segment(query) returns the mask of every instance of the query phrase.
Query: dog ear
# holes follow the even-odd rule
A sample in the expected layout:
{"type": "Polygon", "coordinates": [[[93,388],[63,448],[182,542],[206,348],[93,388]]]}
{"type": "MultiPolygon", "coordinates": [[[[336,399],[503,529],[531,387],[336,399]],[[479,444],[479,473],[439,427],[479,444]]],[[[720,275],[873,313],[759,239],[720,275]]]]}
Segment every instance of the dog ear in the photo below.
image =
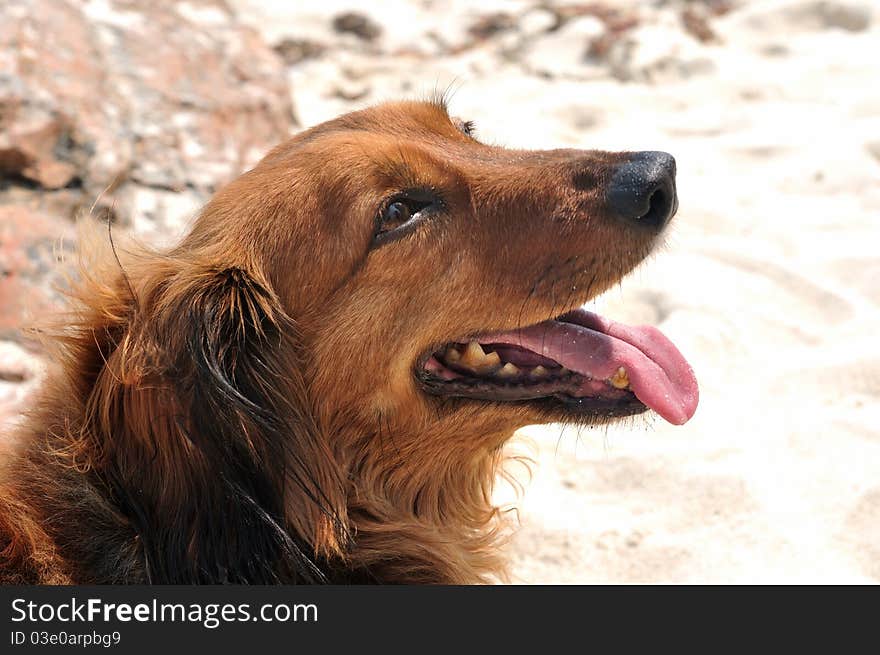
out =
{"type": "Polygon", "coordinates": [[[343,484],[331,452],[311,421],[296,328],[262,276],[237,268],[189,267],[138,295],[127,330],[107,360],[88,404],[89,430],[99,438],[103,459],[99,474],[139,537],[149,581],[156,583],[256,583],[325,581],[321,563],[342,555],[345,539],[345,508],[343,484]]]}

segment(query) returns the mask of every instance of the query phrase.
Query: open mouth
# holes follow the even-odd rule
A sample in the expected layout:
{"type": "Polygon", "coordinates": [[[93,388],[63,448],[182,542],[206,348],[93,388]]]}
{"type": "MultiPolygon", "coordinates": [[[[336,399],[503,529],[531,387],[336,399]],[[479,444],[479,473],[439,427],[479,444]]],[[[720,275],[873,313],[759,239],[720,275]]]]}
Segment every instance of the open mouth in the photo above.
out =
{"type": "Polygon", "coordinates": [[[699,400],[698,385],[691,367],[678,350],[658,329],[650,326],[632,327],[612,321],[593,313],[580,309],[554,319],[513,331],[481,334],[459,342],[452,342],[422,358],[416,375],[426,391],[433,394],[489,401],[531,401],[550,398],[560,402],[569,409],[592,415],[611,417],[631,415],[651,409],[672,424],[683,424],[693,416],[699,400]]]}

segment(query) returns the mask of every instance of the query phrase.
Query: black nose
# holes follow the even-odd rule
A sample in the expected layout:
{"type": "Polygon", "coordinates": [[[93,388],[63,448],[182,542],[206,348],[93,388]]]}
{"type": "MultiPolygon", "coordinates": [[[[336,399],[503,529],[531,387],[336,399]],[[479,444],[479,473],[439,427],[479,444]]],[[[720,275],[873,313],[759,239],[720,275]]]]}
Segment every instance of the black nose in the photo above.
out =
{"type": "Polygon", "coordinates": [[[676,161],[669,153],[657,151],[632,152],[627,161],[619,165],[613,173],[606,194],[607,205],[615,216],[631,225],[637,225],[659,232],[669,221],[677,209],[677,200],[675,186],[676,161]]]}

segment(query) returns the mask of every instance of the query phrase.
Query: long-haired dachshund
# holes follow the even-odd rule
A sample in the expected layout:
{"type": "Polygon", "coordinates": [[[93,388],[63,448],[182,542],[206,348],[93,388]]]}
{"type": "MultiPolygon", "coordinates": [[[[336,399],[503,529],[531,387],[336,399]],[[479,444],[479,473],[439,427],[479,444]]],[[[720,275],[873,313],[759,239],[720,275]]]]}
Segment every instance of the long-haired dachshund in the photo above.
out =
{"type": "Polygon", "coordinates": [[[618,153],[575,150],[521,151],[486,145],[475,138],[472,124],[450,117],[442,101],[385,104],[346,115],[298,134],[215,195],[180,245],[167,252],[109,258],[105,272],[85,272],[75,317],[56,336],[58,366],[4,458],[0,488],[0,583],[470,583],[498,580],[505,568],[499,555],[500,513],[489,498],[505,444],[519,426],[550,422],[593,424],[651,409],[673,424],[685,423],[695,411],[699,392],[691,368],[676,349],[655,327],[628,327],[578,308],[622,278],[650,252],[677,208],[674,159],[663,152],[618,153]]]}

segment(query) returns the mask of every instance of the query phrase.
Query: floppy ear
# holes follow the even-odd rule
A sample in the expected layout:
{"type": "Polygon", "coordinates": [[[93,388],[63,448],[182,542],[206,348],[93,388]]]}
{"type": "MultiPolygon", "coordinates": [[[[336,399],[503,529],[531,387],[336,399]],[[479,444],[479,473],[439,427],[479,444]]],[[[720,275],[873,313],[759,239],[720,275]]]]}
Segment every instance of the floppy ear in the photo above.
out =
{"type": "Polygon", "coordinates": [[[126,331],[107,359],[88,404],[89,430],[101,446],[102,464],[96,471],[138,534],[149,581],[156,583],[221,583],[322,582],[326,562],[342,553],[345,537],[345,505],[342,481],[327,445],[320,439],[309,414],[295,325],[261,276],[240,269],[190,265],[137,296],[126,331]]]}

